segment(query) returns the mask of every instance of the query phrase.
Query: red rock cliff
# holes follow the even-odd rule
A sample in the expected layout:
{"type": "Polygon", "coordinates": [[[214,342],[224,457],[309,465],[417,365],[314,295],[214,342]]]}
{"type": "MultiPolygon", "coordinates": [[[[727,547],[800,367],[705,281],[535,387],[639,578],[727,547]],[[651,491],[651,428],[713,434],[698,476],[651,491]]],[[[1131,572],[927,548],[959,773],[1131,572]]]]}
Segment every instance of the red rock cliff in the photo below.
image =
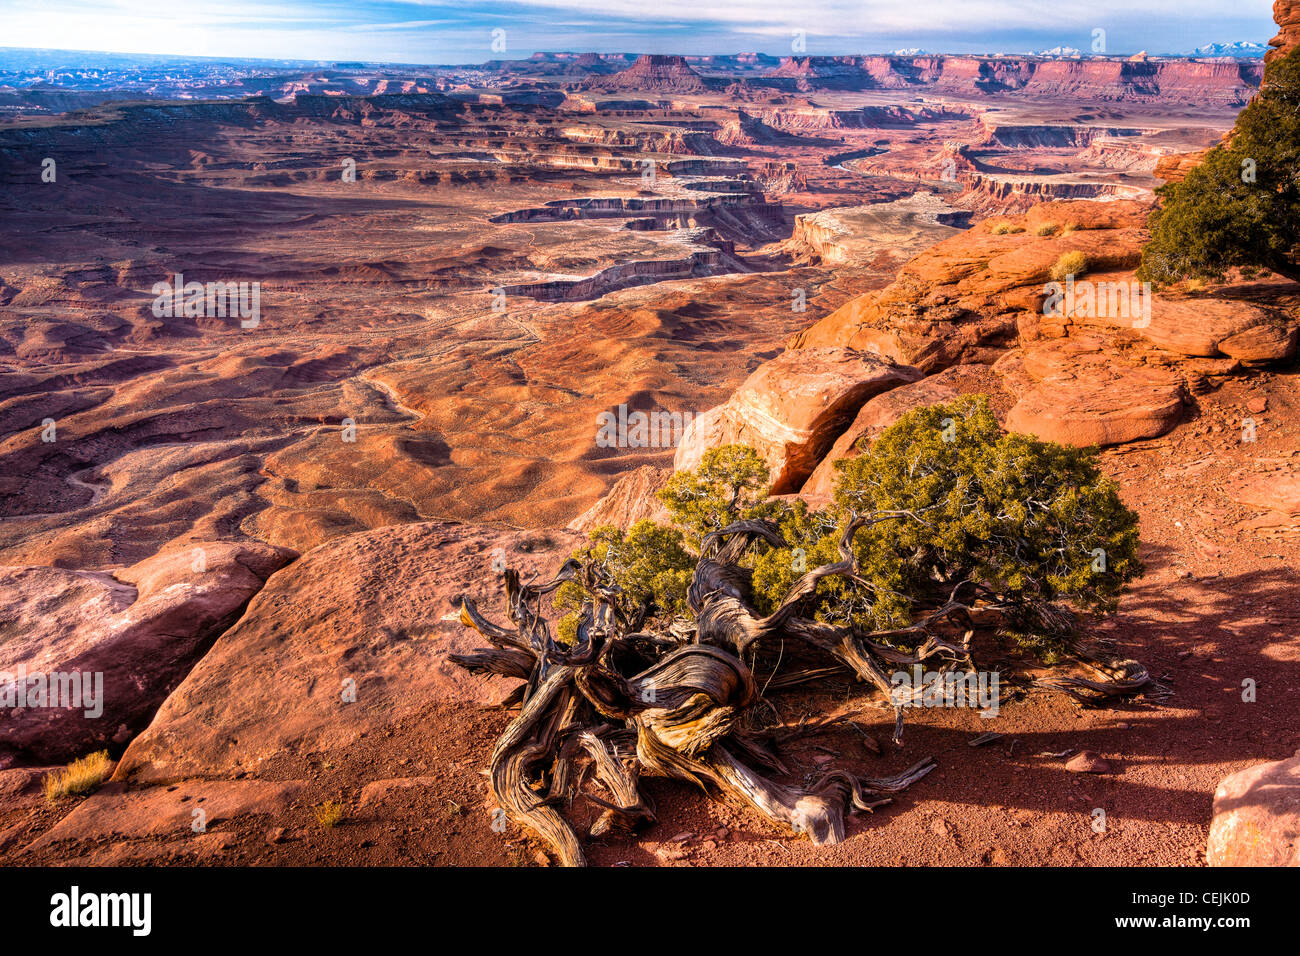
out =
{"type": "Polygon", "coordinates": [[[1275,21],[1279,24],[1279,33],[1268,43],[1272,48],[1266,56],[1266,61],[1271,61],[1286,54],[1300,43],[1300,2],[1296,0],[1275,0],[1273,9],[1275,21]]]}
{"type": "Polygon", "coordinates": [[[1235,106],[1244,105],[1260,82],[1262,67],[1257,61],[1168,59],[1135,61],[1115,58],[1062,59],[1057,60],[1028,57],[926,56],[809,57],[783,59],[771,76],[793,79],[804,89],[911,89],[926,87],[939,91],[965,94],[1018,92],[1034,98],[1153,102],[1170,95],[1182,102],[1235,106]]]}

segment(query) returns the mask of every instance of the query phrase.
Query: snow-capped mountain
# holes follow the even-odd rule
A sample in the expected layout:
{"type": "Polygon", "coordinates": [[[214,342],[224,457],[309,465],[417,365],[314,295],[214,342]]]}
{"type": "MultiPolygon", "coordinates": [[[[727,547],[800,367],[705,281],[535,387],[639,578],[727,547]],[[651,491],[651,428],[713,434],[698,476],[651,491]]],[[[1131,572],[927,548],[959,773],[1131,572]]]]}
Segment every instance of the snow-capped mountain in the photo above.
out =
{"type": "Polygon", "coordinates": [[[1212,43],[1201,46],[1192,51],[1190,55],[1205,57],[1263,57],[1268,49],[1268,44],[1250,41],[1237,41],[1230,43],[1212,43]]]}

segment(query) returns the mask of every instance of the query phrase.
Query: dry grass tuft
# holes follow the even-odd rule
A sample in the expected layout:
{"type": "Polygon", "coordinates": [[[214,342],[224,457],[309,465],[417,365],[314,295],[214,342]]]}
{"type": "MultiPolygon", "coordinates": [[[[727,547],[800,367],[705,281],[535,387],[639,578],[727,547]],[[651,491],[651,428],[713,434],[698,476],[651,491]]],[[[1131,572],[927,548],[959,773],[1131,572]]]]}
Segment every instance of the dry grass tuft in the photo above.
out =
{"type": "Polygon", "coordinates": [[[330,829],[336,827],[344,820],[346,815],[343,805],[337,801],[330,800],[315,807],[314,812],[317,822],[324,828],[330,829]]]}
{"type": "Polygon", "coordinates": [[[1056,281],[1062,281],[1068,276],[1077,277],[1087,271],[1089,263],[1086,255],[1079,251],[1064,253],[1051,268],[1051,278],[1056,281]]]}
{"type": "Polygon", "coordinates": [[[111,774],[114,764],[106,750],[90,754],[70,763],[67,767],[47,774],[43,782],[46,799],[52,802],[62,797],[89,793],[101,785],[111,774]]]}

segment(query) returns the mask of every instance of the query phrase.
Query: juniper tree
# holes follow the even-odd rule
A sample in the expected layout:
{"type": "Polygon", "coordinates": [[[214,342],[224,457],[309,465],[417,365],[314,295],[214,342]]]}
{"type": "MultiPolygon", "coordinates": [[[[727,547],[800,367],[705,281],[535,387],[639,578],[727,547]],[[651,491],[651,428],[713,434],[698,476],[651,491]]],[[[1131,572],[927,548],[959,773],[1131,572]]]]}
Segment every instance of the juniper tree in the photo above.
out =
{"type": "Polygon", "coordinates": [[[634,829],[654,819],[654,806],[639,785],[643,775],[679,779],[743,804],[821,844],[844,838],[844,810],[870,810],[920,779],[935,766],[927,757],[896,776],[868,780],[841,768],[798,788],[776,783],[761,771],[784,772],[776,750],[797,729],[763,722],[780,713],[772,699],[796,686],[836,675],[866,683],[895,706],[895,740],[901,742],[903,706],[889,672],[912,667],[949,677],[977,672],[974,632],[984,628],[1029,638],[1053,653],[1067,653],[1091,674],[1036,681],[1090,701],[1142,691],[1153,684],[1143,666],[1086,649],[1073,629],[1074,611],[1106,613],[1138,570],[1136,519],[1098,468],[1095,454],[1003,432],[982,397],[912,411],[840,467],[833,503],[825,509],[762,499],[768,472],[757,452],[733,445],[706,456],[697,470],[675,476],[662,498],[681,529],[640,522],[626,532],[603,527],[547,583],[524,583],[513,568],[503,572],[509,627],[488,619],[468,597],[461,600],[461,619],[491,646],[449,658],[466,669],[523,680],[511,700],[522,707],[493,750],[489,772],[491,792],[510,818],[540,836],[566,865],[584,862],[582,843],[565,811],[580,796],[602,811],[588,832],[598,837],[614,827],[634,829]],[[558,639],[542,610],[548,594],[566,617],[558,639]]]}
{"type": "Polygon", "coordinates": [[[1143,250],[1138,279],[1164,285],[1190,277],[1221,281],[1229,268],[1240,268],[1249,276],[1264,268],[1300,282],[1296,243],[1300,232],[1300,52],[1299,48],[1267,65],[1261,89],[1239,115],[1230,139],[1210,150],[1202,163],[1190,170],[1182,182],[1168,183],[1156,190],[1160,201],[1149,217],[1151,238],[1143,250]]]}

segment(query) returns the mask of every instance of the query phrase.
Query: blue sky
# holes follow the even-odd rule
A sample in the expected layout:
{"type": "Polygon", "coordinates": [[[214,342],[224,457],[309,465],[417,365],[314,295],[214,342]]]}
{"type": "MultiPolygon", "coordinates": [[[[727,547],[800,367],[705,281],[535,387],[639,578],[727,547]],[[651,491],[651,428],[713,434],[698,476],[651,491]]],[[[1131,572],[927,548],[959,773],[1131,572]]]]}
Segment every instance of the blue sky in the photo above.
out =
{"type": "Polygon", "coordinates": [[[1089,51],[1095,30],[1105,30],[1106,53],[1183,52],[1210,42],[1265,41],[1275,33],[1270,0],[1095,0],[1067,4],[1049,0],[833,0],[811,5],[785,0],[716,3],[705,0],[529,0],[522,2],[451,0],[0,0],[0,45],[201,56],[366,60],[414,63],[473,63],[496,58],[521,58],[538,51],[722,53],[754,50],[789,56],[794,31],[804,31],[807,53],[831,55],[921,48],[934,52],[1024,52],[1067,46],[1089,51]],[[504,30],[505,53],[492,49],[493,30],[504,30]]]}

